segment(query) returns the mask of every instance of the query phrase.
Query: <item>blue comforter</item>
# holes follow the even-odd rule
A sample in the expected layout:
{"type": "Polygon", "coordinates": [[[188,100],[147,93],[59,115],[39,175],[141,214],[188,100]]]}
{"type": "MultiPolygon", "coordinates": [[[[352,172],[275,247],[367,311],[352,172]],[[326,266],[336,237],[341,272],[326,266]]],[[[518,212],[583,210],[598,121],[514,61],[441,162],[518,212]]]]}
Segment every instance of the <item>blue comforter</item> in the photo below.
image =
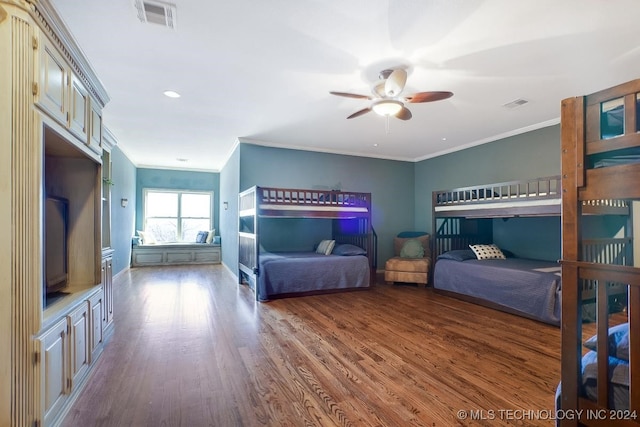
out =
{"type": "Polygon", "coordinates": [[[560,321],[561,303],[561,287],[560,266],[553,262],[518,258],[480,260],[472,259],[461,261],[445,259],[438,259],[435,265],[434,276],[434,288],[441,289],[486,300],[521,312],[544,322],[558,325],[560,321]]]}
{"type": "Polygon", "coordinates": [[[273,297],[301,293],[369,287],[369,264],[366,256],[347,256],[318,254],[314,252],[298,252],[276,253],[262,252],[259,259],[259,272],[256,292],[258,301],[266,301],[273,297]]]}

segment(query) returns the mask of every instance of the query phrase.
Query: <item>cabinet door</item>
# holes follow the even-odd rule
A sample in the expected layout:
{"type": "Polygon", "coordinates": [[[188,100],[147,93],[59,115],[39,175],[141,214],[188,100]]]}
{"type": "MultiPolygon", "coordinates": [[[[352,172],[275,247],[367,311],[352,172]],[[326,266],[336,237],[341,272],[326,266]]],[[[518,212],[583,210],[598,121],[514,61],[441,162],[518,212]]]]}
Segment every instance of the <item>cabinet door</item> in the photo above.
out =
{"type": "Polygon", "coordinates": [[[69,316],[71,328],[71,370],[72,386],[76,383],[87,373],[90,361],[89,336],[89,305],[85,301],[79,308],[72,312],[69,316]]]}
{"type": "Polygon", "coordinates": [[[90,142],[88,138],[88,120],[89,96],[87,91],[82,82],[73,74],[71,78],[69,114],[69,128],[73,134],[86,144],[90,142]]]}
{"type": "Polygon", "coordinates": [[[67,107],[68,85],[68,69],[65,62],[55,48],[47,41],[45,36],[41,36],[41,40],[44,40],[40,50],[40,69],[38,103],[45,110],[62,125],[67,126],[67,107]]]}
{"type": "Polygon", "coordinates": [[[92,106],[90,110],[90,141],[89,145],[95,150],[100,150],[102,146],[102,114],[100,110],[96,107],[92,101],[92,106]]]}
{"type": "Polygon", "coordinates": [[[103,316],[105,328],[109,327],[113,319],[113,298],[112,275],[112,257],[107,257],[102,259],[102,280],[104,295],[104,312],[103,316]]]}
{"type": "Polygon", "coordinates": [[[70,381],[68,373],[69,359],[69,340],[67,335],[68,325],[67,317],[58,322],[52,327],[40,338],[42,351],[41,376],[42,392],[44,407],[44,425],[50,425],[52,420],[54,420],[62,408],[70,392],[70,381]]]}
{"type": "Polygon", "coordinates": [[[93,363],[97,359],[103,348],[103,333],[104,325],[103,321],[104,313],[104,301],[103,292],[101,291],[90,298],[89,302],[90,306],[91,333],[90,342],[90,350],[91,358],[90,363],[93,363]]]}
{"type": "Polygon", "coordinates": [[[113,281],[112,260],[114,260],[110,257],[106,259],[106,284],[105,297],[107,317],[107,324],[110,324],[113,320],[113,281]]]}

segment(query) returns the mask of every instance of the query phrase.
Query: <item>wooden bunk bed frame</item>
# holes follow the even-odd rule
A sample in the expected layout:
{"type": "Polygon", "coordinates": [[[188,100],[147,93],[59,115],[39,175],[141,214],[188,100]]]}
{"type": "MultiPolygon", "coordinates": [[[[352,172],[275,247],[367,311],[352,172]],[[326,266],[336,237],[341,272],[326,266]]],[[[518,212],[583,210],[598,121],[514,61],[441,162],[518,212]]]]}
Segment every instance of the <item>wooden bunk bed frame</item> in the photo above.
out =
{"type": "Polygon", "coordinates": [[[459,249],[467,249],[469,244],[492,243],[492,225],[490,219],[526,216],[560,216],[560,176],[554,176],[523,180],[457,188],[449,190],[441,190],[432,192],[432,224],[433,236],[432,265],[434,265],[438,256],[447,251],[459,249]]]}
{"type": "Polygon", "coordinates": [[[624,265],[611,265],[607,259],[590,259],[589,251],[585,250],[586,241],[581,238],[582,218],[592,206],[585,201],[609,199],[624,200],[640,199],[640,162],[598,168],[594,168],[594,159],[607,154],[627,154],[640,150],[639,96],[640,80],[635,80],[588,96],[564,99],[561,104],[562,172],[562,274],[563,288],[562,311],[562,390],[560,404],[562,411],[590,411],[603,417],[583,417],[571,420],[561,420],[561,426],[639,426],[640,422],[640,271],[637,261],[624,265]],[[636,414],[637,418],[609,410],[613,399],[609,386],[608,343],[609,315],[607,287],[597,285],[616,283],[628,287],[627,319],[629,323],[629,415],[636,414]],[[597,302],[597,385],[606,385],[597,387],[597,401],[591,401],[581,395],[581,360],[583,351],[582,286],[585,282],[594,283],[597,302]],[[607,124],[603,124],[603,103],[620,98],[624,107],[624,124],[619,135],[603,138],[607,124]],[[611,415],[622,415],[615,419],[611,415]]]}
{"type": "MultiPolygon", "coordinates": [[[[546,177],[456,188],[455,189],[434,191],[432,195],[433,214],[432,219],[432,263],[434,267],[439,255],[452,250],[468,249],[472,244],[489,244],[493,242],[493,231],[492,218],[561,216],[562,177],[559,175],[546,177]]],[[[624,237],[608,238],[586,239],[581,242],[581,251],[589,261],[620,265],[632,265],[632,239],[629,230],[624,237]]],[[[582,200],[581,205],[583,214],[630,216],[629,204],[625,201],[608,199],[582,200]]],[[[612,311],[617,309],[613,304],[622,305],[626,304],[626,288],[618,283],[608,283],[609,295],[612,311]]],[[[596,284],[592,281],[583,281],[581,295],[585,304],[596,302],[596,284]]],[[[491,302],[464,295],[456,295],[458,298],[516,314],[524,315],[491,302]]],[[[452,293],[442,290],[437,291],[446,294],[452,293]]],[[[586,306],[585,313],[590,312],[586,306]]]]}
{"type": "Polygon", "coordinates": [[[332,220],[332,238],[339,244],[353,244],[366,250],[370,270],[369,285],[375,284],[376,278],[377,256],[377,236],[371,222],[371,193],[265,187],[255,186],[239,193],[239,283],[246,283],[255,290],[260,264],[260,218],[320,218],[332,220]]]}

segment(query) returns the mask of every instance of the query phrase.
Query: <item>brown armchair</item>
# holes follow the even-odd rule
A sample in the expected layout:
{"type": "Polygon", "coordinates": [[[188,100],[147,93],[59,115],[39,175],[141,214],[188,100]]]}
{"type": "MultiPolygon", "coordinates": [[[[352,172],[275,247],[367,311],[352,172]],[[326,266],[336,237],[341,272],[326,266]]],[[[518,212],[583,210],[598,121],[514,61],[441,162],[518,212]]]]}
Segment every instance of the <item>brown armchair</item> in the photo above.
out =
{"type": "Polygon", "coordinates": [[[386,261],[385,266],[385,281],[390,284],[394,282],[418,283],[427,285],[431,260],[431,255],[429,238],[429,234],[415,235],[418,233],[404,232],[394,238],[394,257],[386,261]],[[404,245],[410,240],[416,240],[420,242],[424,251],[423,257],[415,258],[406,257],[408,250],[406,250],[411,244],[404,245]],[[403,247],[405,247],[405,257],[401,256],[403,251],[403,247]]]}

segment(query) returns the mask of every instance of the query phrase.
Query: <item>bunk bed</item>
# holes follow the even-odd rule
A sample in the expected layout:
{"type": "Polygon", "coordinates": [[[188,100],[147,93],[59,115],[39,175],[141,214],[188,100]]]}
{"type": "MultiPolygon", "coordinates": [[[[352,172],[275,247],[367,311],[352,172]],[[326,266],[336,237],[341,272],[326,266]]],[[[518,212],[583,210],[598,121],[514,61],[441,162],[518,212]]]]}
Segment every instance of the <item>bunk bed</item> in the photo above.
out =
{"type": "MultiPolygon", "coordinates": [[[[593,253],[585,249],[586,242],[583,236],[588,227],[593,201],[617,199],[630,208],[630,246],[637,242],[638,224],[634,224],[634,208],[640,196],[640,166],[638,162],[640,151],[640,109],[639,105],[640,79],[586,96],[566,99],[561,103],[562,172],[563,180],[562,213],[562,267],[563,289],[562,312],[562,369],[557,404],[562,411],[584,415],[575,419],[564,419],[559,422],[563,427],[581,425],[640,426],[640,286],[639,253],[630,251],[631,262],[624,266],[612,261],[610,256],[593,257],[593,253]],[[584,341],[588,334],[583,322],[582,297],[585,282],[595,286],[597,312],[594,337],[584,341]],[[609,308],[609,286],[612,282],[628,291],[628,306],[624,312],[611,315],[609,308]],[[625,350],[620,354],[619,340],[614,338],[618,323],[627,328],[625,350]]],[[[596,248],[597,255],[607,251],[596,248]]]]}
{"type": "Polygon", "coordinates": [[[371,225],[371,193],[262,187],[255,186],[239,193],[239,282],[248,284],[254,291],[257,301],[265,301],[276,298],[368,288],[375,282],[377,250],[377,237],[371,225]],[[331,221],[331,238],[327,241],[333,241],[333,250],[326,251],[290,252],[271,253],[264,250],[261,240],[261,232],[265,218],[313,218],[331,221]]]}
{"type": "MultiPolygon", "coordinates": [[[[490,259],[479,260],[469,249],[470,245],[491,244],[493,239],[493,218],[561,216],[561,176],[552,176],[524,180],[481,185],[432,192],[433,220],[433,287],[439,292],[508,312],[555,325],[560,325],[562,284],[559,264],[555,262],[517,258],[510,256],[498,260],[490,259]]],[[[592,259],[607,258],[613,263],[625,265],[630,263],[631,241],[628,234],[622,237],[608,237],[594,236],[583,241],[583,249],[592,259]]],[[[629,207],[627,203],[614,200],[595,200],[584,203],[584,212],[594,215],[599,214],[629,218],[629,207]]],[[[595,318],[595,287],[593,282],[585,282],[583,291],[585,318],[595,318]]],[[[626,289],[618,284],[610,284],[609,294],[612,311],[619,310],[626,302],[626,289]]]]}

